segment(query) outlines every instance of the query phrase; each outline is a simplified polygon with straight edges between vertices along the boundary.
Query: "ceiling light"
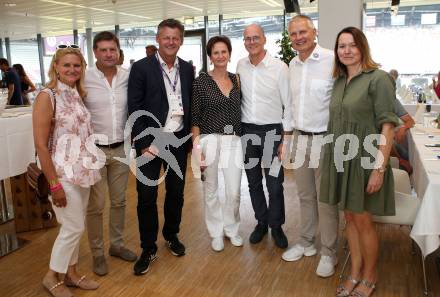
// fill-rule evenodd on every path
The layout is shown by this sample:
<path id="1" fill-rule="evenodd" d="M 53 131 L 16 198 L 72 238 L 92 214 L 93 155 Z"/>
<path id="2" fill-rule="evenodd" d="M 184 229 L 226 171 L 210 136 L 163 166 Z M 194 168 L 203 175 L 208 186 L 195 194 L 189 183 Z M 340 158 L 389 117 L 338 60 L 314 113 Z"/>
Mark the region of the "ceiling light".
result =
<path id="1" fill-rule="evenodd" d="M 261 2 L 271 7 L 275 7 L 275 5 L 267 0 L 258 0 Z"/>
<path id="2" fill-rule="evenodd" d="M 120 12 L 115 11 L 106 9 L 97 8 L 93 7 L 89 7 L 82 5 L 69 3 L 57 1 L 55 0 L 39 0 L 42 2 L 50 3 L 67 6 L 93 10 L 103 12 L 115 14 L 117 14 L 129 16 L 146 19 L 152 19 L 149 17 L 139 15 L 131 14 Z"/>
<path id="3" fill-rule="evenodd" d="M 16 3 L 9 3 L 8 2 L 4 3 L 4 6 L 7 7 L 15 7 L 16 5 Z"/>
<path id="4" fill-rule="evenodd" d="M 174 1 L 167 1 L 173 4 L 188 8 L 201 12 L 203 12 L 203 9 L 198 8 L 193 6 L 178 2 Z"/>
<path id="5" fill-rule="evenodd" d="M 268 2 L 273 4 L 274 6 L 272 7 L 281 7 L 281 5 L 277 2 L 274 0 L 265 0 Z"/>
<path id="6" fill-rule="evenodd" d="M 194 17 L 184 17 L 184 24 L 186 25 L 190 25 L 194 24 Z"/>

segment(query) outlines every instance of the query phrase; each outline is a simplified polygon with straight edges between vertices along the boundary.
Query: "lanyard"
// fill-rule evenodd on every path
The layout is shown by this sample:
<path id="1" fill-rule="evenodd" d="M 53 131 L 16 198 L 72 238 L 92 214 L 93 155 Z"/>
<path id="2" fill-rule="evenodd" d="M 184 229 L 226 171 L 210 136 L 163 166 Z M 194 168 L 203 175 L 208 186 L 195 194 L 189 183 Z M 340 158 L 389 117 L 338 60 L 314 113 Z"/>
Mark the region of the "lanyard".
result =
<path id="1" fill-rule="evenodd" d="M 161 67 L 160 67 L 168 82 L 173 91 L 174 95 L 176 93 L 176 89 L 179 76 L 179 66 L 178 62 L 176 67 L 177 69 L 176 74 L 173 82 L 171 82 L 171 80 L 167 73 L 166 72 L 163 68 L 163 65 L 162 65 L 158 56 L 158 53 L 156 53 L 156 57 Z"/>

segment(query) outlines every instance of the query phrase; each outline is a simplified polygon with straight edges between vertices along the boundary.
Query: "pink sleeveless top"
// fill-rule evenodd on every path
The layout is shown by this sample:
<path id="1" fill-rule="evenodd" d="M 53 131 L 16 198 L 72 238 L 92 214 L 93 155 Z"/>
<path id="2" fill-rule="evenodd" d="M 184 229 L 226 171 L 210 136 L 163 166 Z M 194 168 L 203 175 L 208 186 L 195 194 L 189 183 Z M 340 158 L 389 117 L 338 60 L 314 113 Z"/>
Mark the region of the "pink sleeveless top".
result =
<path id="1" fill-rule="evenodd" d="M 90 114 L 83 102 L 76 88 L 72 88 L 62 82 L 58 81 L 54 99 L 51 89 L 44 89 L 41 91 L 48 94 L 52 100 L 56 100 L 55 124 L 53 128 L 52 137 L 52 141 L 49 142 L 52 160 L 56 170 L 59 179 L 82 187 L 88 187 L 94 184 L 101 179 L 96 156 L 87 150 L 86 145 L 89 149 L 95 141 L 89 137 L 93 132 L 91 127 Z"/>

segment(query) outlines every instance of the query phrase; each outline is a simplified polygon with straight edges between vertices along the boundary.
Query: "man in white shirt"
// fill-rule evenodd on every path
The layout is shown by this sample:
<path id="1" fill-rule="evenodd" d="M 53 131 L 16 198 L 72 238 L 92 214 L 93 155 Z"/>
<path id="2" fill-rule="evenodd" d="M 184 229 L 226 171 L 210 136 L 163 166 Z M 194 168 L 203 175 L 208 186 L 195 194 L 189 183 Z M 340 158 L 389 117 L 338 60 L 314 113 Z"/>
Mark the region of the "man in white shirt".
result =
<path id="1" fill-rule="evenodd" d="M 263 29 L 259 25 L 253 24 L 246 27 L 244 31 L 244 44 L 249 56 L 240 60 L 237 66 L 237 72 L 240 76 L 242 96 L 242 112 L 243 144 L 245 152 L 245 167 L 249 185 L 249 190 L 257 224 L 249 239 L 252 244 L 260 242 L 268 231 L 268 226 L 271 227 L 271 233 L 276 245 L 281 248 L 286 248 L 289 244 L 281 227 L 285 221 L 283 186 L 284 177 L 283 168 L 279 170 L 278 174 L 270 174 L 270 167 L 274 160 L 281 158 L 282 146 L 282 138 L 286 134 L 291 134 L 291 110 L 288 83 L 288 67 L 281 60 L 271 57 L 264 48 L 266 41 Z M 263 170 L 269 197 L 269 205 L 267 205 L 262 183 L 263 177 Z M 258 137 L 258 141 L 251 141 L 252 134 Z"/>
<path id="2" fill-rule="evenodd" d="M 294 138 L 293 155 L 305 155 L 305 159 L 302 165 L 295 172 L 297 191 L 300 200 L 301 226 L 299 242 L 284 253 L 281 257 L 287 261 L 296 261 L 304 256 L 312 256 L 318 253 L 314 245 L 315 236 L 318 226 L 320 226 L 321 236 L 321 258 L 316 273 L 322 277 L 328 277 L 334 274 L 337 262 L 336 253 L 338 230 L 338 213 L 337 206 L 332 206 L 318 201 L 320 187 L 321 171 L 319 166 L 313 166 L 313 155 L 311 154 L 312 142 L 315 136 L 320 137 L 326 132 L 329 118 L 329 107 L 333 82 L 332 75 L 334 56 L 332 51 L 322 48 L 315 42 L 316 30 L 311 19 L 307 16 L 297 15 L 289 23 L 288 30 L 293 49 L 298 52 L 298 56 L 291 61 L 289 66 L 290 76 L 290 93 L 292 98 Z M 301 144 L 300 137 L 307 140 Z M 319 153 L 315 158 L 319 158 Z"/>
<path id="3" fill-rule="evenodd" d="M 96 274 L 101 276 L 108 273 L 108 269 L 104 254 L 103 231 L 103 213 L 105 202 L 107 185 L 110 198 L 109 229 L 110 248 L 108 254 L 132 262 L 137 258 L 136 254 L 124 247 L 123 235 L 125 219 L 126 190 L 128 181 L 129 167 L 125 164 L 114 159 L 114 157 L 125 158 L 124 145 L 124 130 L 127 117 L 127 90 L 129 74 L 127 70 L 117 65 L 120 51 L 119 41 L 113 33 L 105 31 L 97 34 L 93 41 L 93 50 L 97 61 L 95 67 L 87 69 L 85 77 L 85 85 L 87 92 L 87 98 L 83 101 L 90 112 L 92 125 L 94 133 L 105 135 L 106 140 L 98 139 L 96 144 L 106 155 L 106 164 L 101 170 L 102 180 L 91 187 L 87 216 L 88 237 L 93 257 L 93 269 Z"/>

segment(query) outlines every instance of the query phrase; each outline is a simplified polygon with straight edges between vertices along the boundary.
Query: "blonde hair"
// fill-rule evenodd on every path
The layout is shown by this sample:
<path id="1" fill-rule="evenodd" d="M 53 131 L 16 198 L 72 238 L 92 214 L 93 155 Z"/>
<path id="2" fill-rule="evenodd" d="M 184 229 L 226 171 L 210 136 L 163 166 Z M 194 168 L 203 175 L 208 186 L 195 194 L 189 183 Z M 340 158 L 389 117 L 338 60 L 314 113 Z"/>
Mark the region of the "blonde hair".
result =
<path id="1" fill-rule="evenodd" d="M 85 73 L 86 63 L 84 58 L 79 49 L 71 48 L 65 48 L 61 49 L 58 49 L 53 56 L 48 73 L 49 81 L 46 86 L 47 88 L 56 89 L 57 85 L 58 77 L 55 66 L 61 58 L 67 55 L 71 54 L 76 56 L 80 58 L 81 64 L 81 72 L 80 79 L 76 83 L 76 87 L 80 97 L 84 99 L 87 93 L 84 84 Z"/>
<path id="2" fill-rule="evenodd" d="M 340 60 L 338 56 L 339 37 L 344 33 L 351 34 L 353 37 L 355 43 L 361 54 L 361 64 L 362 70 L 371 70 L 378 69 L 381 65 L 373 60 L 371 56 L 370 49 L 367 38 L 361 30 L 355 27 L 346 27 L 339 32 L 336 39 L 334 50 L 334 59 L 333 78 L 336 78 L 342 75 L 347 75 L 347 68 Z"/>

